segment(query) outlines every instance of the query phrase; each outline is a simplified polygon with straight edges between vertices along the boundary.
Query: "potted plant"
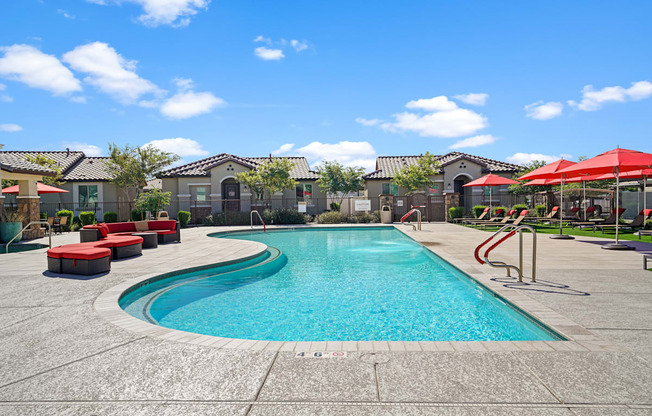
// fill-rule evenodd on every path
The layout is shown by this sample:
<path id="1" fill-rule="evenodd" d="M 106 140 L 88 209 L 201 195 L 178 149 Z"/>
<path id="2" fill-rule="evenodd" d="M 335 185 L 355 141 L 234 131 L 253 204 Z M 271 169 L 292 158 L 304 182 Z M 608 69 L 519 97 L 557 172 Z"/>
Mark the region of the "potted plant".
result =
<path id="1" fill-rule="evenodd" d="M 0 213 L 0 241 L 7 243 L 20 232 L 22 233 L 13 241 L 18 243 L 22 238 L 23 221 L 25 216 L 24 214 L 3 209 Z"/>

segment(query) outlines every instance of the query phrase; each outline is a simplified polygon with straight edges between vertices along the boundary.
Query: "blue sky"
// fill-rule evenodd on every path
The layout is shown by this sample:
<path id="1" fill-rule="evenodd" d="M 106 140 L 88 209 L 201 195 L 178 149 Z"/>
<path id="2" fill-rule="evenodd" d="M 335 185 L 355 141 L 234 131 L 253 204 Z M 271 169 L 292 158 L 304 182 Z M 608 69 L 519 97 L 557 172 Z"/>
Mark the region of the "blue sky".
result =
<path id="1" fill-rule="evenodd" d="M 248 156 L 305 154 L 313 164 L 325 159 L 372 168 L 375 156 L 430 152 L 440 154 L 455 150 L 518 163 L 533 159 L 591 156 L 618 146 L 652 152 L 652 24 L 652 1 L 531 2 L 441 1 L 386 2 L 370 1 L 349 2 L 172 0 L 20 0 L 0 4 L 0 141 L 6 150 L 58 150 L 67 147 L 86 150 L 89 155 L 106 155 L 107 143 L 142 145 L 149 143 L 180 154 L 185 162 L 224 152 Z"/>

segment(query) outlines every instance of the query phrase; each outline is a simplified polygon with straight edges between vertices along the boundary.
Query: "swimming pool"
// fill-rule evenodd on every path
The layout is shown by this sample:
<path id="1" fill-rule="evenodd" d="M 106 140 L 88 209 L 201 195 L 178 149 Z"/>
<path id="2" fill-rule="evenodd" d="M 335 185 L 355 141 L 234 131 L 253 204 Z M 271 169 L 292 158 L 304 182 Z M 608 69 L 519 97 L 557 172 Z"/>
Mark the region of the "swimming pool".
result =
<path id="1" fill-rule="evenodd" d="M 14 243 L 9 246 L 8 253 L 15 253 L 34 250 L 50 247 L 46 244 L 32 243 Z M 0 254 L 6 254 L 6 244 L 2 243 L 0 246 Z"/>
<path id="2" fill-rule="evenodd" d="M 457 269 L 393 227 L 366 227 L 362 228 L 292 229 L 219 234 L 215 237 L 251 240 L 265 243 L 270 249 L 261 256 L 241 263 L 165 278 L 130 291 L 121 298 L 120 306 L 133 316 L 169 328 L 222 337 L 281 341 L 368 340 L 399 341 L 558 340 L 557 335 L 488 291 Z"/>

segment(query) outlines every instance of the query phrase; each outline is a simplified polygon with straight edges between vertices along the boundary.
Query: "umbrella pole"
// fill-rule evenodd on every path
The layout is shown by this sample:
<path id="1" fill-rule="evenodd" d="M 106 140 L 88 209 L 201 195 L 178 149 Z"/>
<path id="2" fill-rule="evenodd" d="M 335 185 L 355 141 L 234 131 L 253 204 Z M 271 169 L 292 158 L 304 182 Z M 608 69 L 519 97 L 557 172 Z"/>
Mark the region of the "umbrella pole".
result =
<path id="1" fill-rule="evenodd" d="M 616 234 L 616 242 L 608 244 L 602 246 L 603 249 L 618 250 L 634 250 L 634 247 L 619 243 L 619 170 L 617 166 L 616 169 L 616 209 L 615 213 L 616 217 L 616 228 L 615 226 Z"/>
<path id="2" fill-rule="evenodd" d="M 586 181 L 582 181 L 583 185 L 583 202 L 586 202 Z M 587 221 L 587 214 L 588 204 L 583 211 L 583 221 Z"/>
<path id="3" fill-rule="evenodd" d="M 559 229 L 559 234 L 557 235 L 551 235 L 550 238 L 553 239 L 575 239 L 572 236 L 563 234 L 563 216 L 564 212 L 563 207 L 563 188 L 564 184 L 563 180 L 563 176 L 559 179 L 561 179 L 560 185 L 560 203 L 559 214 L 560 212 L 559 219 L 560 226 Z"/>
<path id="4" fill-rule="evenodd" d="M 493 186 L 490 186 L 490 199 L 489 203 L 490 211 L 490 218 L 493 217 L 492 204 L 492 190 Z"/>

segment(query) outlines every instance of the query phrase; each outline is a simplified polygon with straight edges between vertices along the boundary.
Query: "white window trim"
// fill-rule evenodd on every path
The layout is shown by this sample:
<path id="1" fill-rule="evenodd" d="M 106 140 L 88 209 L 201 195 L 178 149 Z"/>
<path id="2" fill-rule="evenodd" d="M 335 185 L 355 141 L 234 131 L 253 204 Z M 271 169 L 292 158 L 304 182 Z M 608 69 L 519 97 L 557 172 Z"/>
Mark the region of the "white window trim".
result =
<path id="1" fill-rule="evenodd" d="M 103 182 L 80 182 L 78 183 L 73 183 L 73 205 L 75 209 L 76 214 L 80 212 L 79 205 L 79 186 L 97 185 L 98 189 L 98 203 L 104 203 L 103 192 Z"/>

